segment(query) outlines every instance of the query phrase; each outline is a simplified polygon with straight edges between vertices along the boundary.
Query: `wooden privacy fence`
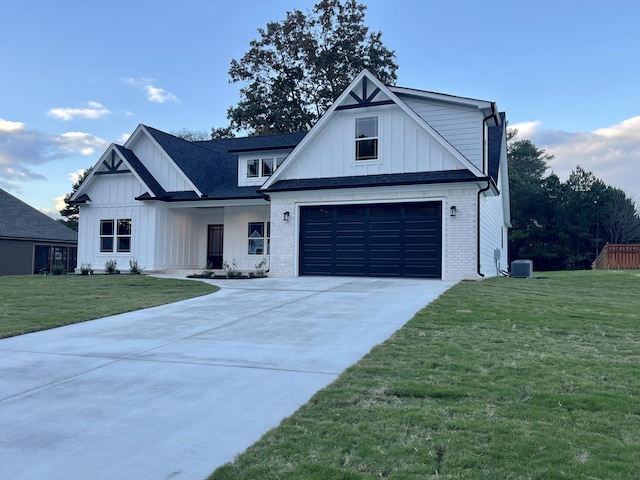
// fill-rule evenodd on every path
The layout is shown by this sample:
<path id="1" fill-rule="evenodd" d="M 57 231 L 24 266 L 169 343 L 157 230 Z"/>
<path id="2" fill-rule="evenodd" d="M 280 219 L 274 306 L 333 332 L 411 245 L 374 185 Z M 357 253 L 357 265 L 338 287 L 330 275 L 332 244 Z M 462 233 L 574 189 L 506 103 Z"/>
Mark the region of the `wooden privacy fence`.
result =
<path id="1" fill-rule="evenodd" d="M 640 269 L 640 244 L 607 244 L 603 249 L 597 258 L 592 264 L 592 269 Z"/>

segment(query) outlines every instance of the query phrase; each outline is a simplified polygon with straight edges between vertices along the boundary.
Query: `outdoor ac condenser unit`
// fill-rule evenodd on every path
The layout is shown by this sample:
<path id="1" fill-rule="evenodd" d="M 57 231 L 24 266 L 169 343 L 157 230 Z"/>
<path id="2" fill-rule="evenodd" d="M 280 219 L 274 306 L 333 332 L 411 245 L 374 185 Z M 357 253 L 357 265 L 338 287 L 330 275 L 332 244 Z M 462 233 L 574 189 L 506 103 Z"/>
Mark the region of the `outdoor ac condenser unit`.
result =
<path id="1" fill-rule="evenodd" d="M 532 278 L 533 266 L 533 262 L 530 260 L 516 260 L 511 262 L 511 277 L 516 278 Z"/>

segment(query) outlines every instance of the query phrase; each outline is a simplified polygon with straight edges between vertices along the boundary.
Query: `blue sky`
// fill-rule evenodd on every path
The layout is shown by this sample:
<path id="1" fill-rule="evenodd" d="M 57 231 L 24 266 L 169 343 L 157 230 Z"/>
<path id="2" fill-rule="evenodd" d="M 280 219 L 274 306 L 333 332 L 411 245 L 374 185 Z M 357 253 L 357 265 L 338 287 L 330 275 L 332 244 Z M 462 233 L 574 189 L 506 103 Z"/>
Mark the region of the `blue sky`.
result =
<path id="1" fill-rule="evenodd" d="M 279 21 L 292 9 L 310 10 L 315 2 L 304 0 L 240 0 L 225 3 L 206 0 L 112 0 L 106 3 L 81 0 L 13 0 L 4 4 L 0 46 L 0 187 L 31 205 L 54 216 L 60 198 L 71 190 L 73 174 L 93 165 L 111 142 L 122 143 L 140 122 L 165 131 L 200 130 L 227 125 L 226 109 L 238 102 L 239 84 L 229 84 L 229 61 L 240 58 L 268 21 Z M 637 167 L 640 157 L 640 7 L 638 0 L 554 0 L 521 1 L 431 0 L 369 0 L 365 23 L 373 30 L 382 31 L 384 44 L 397 53 L 398 85 L 498 102 L 520 134 L 556 156 L 549 166 L 564 179 L 578 164 L 640 201 Z"/>

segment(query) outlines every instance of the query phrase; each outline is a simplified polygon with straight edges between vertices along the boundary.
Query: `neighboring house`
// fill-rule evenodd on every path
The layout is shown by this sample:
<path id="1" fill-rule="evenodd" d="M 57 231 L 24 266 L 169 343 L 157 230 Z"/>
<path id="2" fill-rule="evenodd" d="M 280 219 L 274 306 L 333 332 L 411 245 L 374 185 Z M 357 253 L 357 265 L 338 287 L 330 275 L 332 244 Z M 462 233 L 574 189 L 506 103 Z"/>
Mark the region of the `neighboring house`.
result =
<path id="1" fill-rule="evenodd" d="M 79 259 L 98 269 L 110 258 L 125 266 L 132 257 L 148 271 L 172 271 L 222 267 L 224 261 L 249 271 L 266 258 L 271 276 L 287 277 L 305 275 L 402 276 L 460 280 L 494 276 L 507 269 L 507 231 L 510 226 L 505 117 L 492 102 L 384 85 L 366 70 L 359 75 L 308 133 L 189 142 L 140 124 L 123 146 L 111 144 L 70 201 L 80 206 Z"/>
<path id="2" fill-rule="evenodd" d="M 72 271 L 76 268 L 77 233 L 11 195 L 0 188 L 0 275 L 18 275 L 49 272 L 54 264 L 62 264 L 67 271 Z"/>

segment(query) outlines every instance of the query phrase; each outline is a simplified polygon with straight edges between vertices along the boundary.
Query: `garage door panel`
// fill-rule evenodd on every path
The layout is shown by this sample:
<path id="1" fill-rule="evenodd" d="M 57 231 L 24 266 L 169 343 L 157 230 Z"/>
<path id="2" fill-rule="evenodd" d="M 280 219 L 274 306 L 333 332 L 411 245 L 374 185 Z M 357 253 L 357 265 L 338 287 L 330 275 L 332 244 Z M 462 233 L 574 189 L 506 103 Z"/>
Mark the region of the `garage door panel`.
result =
<path id="1" fill-rule="evenodd" d="M 300 239 L 300 275 L 401 276 L 441 278 L 441 202 L 436 202 L 360 205 L 339 205 L 301 208 Z"/>

